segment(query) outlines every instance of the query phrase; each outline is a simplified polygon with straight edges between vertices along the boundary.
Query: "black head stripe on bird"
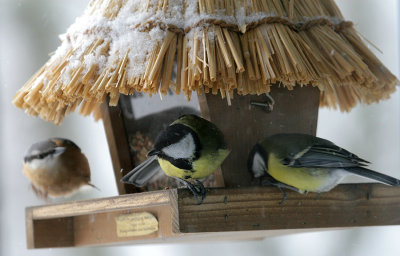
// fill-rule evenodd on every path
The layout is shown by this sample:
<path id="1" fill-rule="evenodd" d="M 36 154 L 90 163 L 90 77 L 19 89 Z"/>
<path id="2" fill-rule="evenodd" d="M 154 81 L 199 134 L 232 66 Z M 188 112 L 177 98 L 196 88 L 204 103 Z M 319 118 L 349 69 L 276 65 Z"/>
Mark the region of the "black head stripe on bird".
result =
<path id="1" fill-rule="evenodd" d="M 174 177 L 184 182 L 185 185 L 189 187 L 192 193 L 197 197 L 200 202 L 205 198 L 205 190 L 203 185 L 198 180 L 206 177 L 213 173 L 221 164 L 228 155 L 230 151 L 226 149 L 226 144 L 222 132 L 212 123 L 202 118 L 195 115 L 184 115 L 176 120 L 160 133 L 155 142 L 154 149 L 149 152 L 150 157 L 157 156 L 158 163 L 163 171 L 168 176 Z M 153 172 L 148 170 L 153 168 L 153 164 L 143 163 L 140 168 L 136 168 L 122 178 L 121 182 L 136 184 L 141 184 L 145 183 L 145 179 L 150 179 L 153 175 L 141 175 L 140 172 Z M 188 180 L 194 180 L 196 184 L 191 184 Z M 140 178 L 140 182 L 135 180 Z"/>
<path id="2" fill-rule="evenodd" d="M 389 185 L 396 186 L 400 184 L 400 180 L 381 173 L 370 170 L 365 167 L 369 162 L 327 140 L 310 135 L 302 134 L 275 134 L 259 142 L 253 149 L 248 160 L 248 165 L 254 176 L 259 176 L 262 166 L 265 166 L 265 172 L 279 182 L 298 189 L 300 193 L 309 192 L 326 192 L 338 185 L 343 178 L 348 175 L 354 174 L 379 181 Z M 261 159 L 257 159 L 256 155 L 263 155 L 264 165 L 255 163 Z"/>
<path id="3" fill-rule="evenodd" d="M 65 147 L 59 147 L 53 140 L 49 139 L 50 140 L 41 141 L 33 144 L 28 150 L 25 156 L 24 157 L 24 162 L 26 163 L 31 161 L 35 159 L 43 159 L 47 157 L 61 154 L 65 151 Z"/>
<path id="4" fill-rule="evenodd" d="M 49 140 L 45 140 L 45 141 L 36 142 L 30 146 L 26 154 L 25 153 L 24 161 L 27 162 L 28 162 L 36 158 L 42 159 L 43 158 L 49 154 L 51 154 L 56 146 L 56 145 L 53 141 Z"/>

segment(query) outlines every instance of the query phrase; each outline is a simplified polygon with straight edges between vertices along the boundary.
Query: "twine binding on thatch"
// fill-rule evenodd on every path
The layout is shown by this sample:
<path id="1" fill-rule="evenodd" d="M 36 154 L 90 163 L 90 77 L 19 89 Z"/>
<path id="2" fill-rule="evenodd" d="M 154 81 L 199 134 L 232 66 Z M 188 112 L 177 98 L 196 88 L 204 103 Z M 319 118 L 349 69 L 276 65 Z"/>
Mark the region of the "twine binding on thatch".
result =
<path id="1" fill-rule="evenodd" d="M 92 0 L 83 15 L 68 30 L 62 39 L 62 44 L 51 58 L 15 95 L 13 103 L 33 115 L 39 115 L 46 120 L 59 124 L 64 116 L 78 109 L 83 116 L 94 112 L 95 118 L 100 118 L 98 107 L 109 94 L 111 106 L 117 104 L 120 94 L 132 94 L 136 91 L 147 92 L 150 96 L 157 93 L 165 94 L 171 88 L 178 94 L 183 91 L 189 101 L 192 92 L 220 94 L 230 104 L 234 95 L 259 94 L 268 93 L 271 86 L 283 86 L 290 90 L 295 86 L 318 86 L 321 92 L 321 105 L 348 111 L 358 102 L 371 103 L 387 98 L 393 92 L 398 81 L 382 64 L 363 42 L 349 21 L 345 21 L 333 0 L 311 0 L 303 1 L 285 0 L 253 1 L 207 0 L 190 1 L 178 0 Z"/>
<path id="2" fill-rule="evenodd" d="M 304 22 L 295 23 L 291 21 L 286 17 L 274 16 L 268 16 L 270 17 L 265 17 L 247 24 L 244 29 L 239 28 L 236 24 L 228 23 L 224 20 L 216 19 L 203 19 L 195 23 L 193 26 L 182 29 L 172 24 L 167 24 L 163 22 L 155 22 L 153 21 L 149 22 L 145 22 L 141 24 L 137 24 L 134 28 L 142 32 L 147 32 L 156 27 L 158 27 L 163 30 L 168 30 L 175 33 L 180 33 L 185 34 L 189 33 L 192 29 L 200 27 L 209 27 L 213 25 L 217 25 L 222 28 L 226 28 L 231 31 L 245 33 L 245 32 L 255 28 L 260 25 L 269 24 L 280 24 L 285 25 L 297 32 L 305 30 L 309 30 L 312 26 L 328 26 L 335 30 L 335 31 L 339 33 L 346 28 L 353 27 L 353 22 L 347 21 L 334 22 L 330 19 L 326 17 L 315 18 Z"/>
<path id="3" fill-rule="evenodd" d="M 339 32 L 348 27 L 352 27 L 353 23 L 350 21 L 341 21 L 337 24 L 330 19 L 326 17 L 313 18 L 304 22 L 300 22 L 296 23 L 290 20 L 286 17 L 274 16 L 268 16 L 270 17 L 265 17 L 247 24 L 245 29 L 241 29 L 235 24 L 227 23 L 223 20 L 213 19 L 207 19 L 201 20 L 195 23 L 193 27 L 187 27 L 184 29 L 184 33 L 188 33 L 194 28 L 201 27 L 208 27 L 212 25 L 217 25 L 222 28 L 226 28 L 231 31 L 244 33 L 261 25 L 274 24 L 279 24 L 284 25 L 297 32 L 305 30 L 309 30 L 312 26 L 328 26 L 332 28 L 337 32 Z M 166 27 L 170 30 L 176 33 L 183 33 L 180 29 L 172 25 L 158 24 L 161 27 Z"/>

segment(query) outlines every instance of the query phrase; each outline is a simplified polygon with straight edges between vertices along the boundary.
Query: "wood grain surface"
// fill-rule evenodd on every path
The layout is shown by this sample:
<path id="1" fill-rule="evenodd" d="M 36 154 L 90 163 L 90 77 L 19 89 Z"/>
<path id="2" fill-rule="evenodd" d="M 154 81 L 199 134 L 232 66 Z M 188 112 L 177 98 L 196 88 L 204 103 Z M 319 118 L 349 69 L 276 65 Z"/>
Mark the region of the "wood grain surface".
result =
<path id="1" fill-rule="evenodd" d="M 120 179 L 131 170 L 133 169 L 133 165 L 129 150 L 129 148 L 127 136 L 123 121 L 121 109 L 117 106 L 113 107 L 109 106 L 108 99 L 102 103 L 101 108 L 103 122 L 108 144 L 114 171 L 117 188 L 120 195 L 124 194 L 137 192 L 141 191 L 132 185 L 120 183 Z"/>
<path id="2" fill-rule="evenodd" d="M 180 190 L 178 196 L 179 209 L 180 231 L 185 233 L 200 232 L 210 232 L 256 230 L 298 229 L 342 227 L 372 226 L 381 225 L 400 225 L 400 188 L 377 184 L 368 183 L 364 184 L 346 184 L 340 185 L 328 193 L 322 193 L 319 199 L 317 193 L 311 193 L 304 195 L 291 191 L 287 191 L 287 200 L 281 205 L 282 194 L 277 187 L 255 187 L 236 189 L 208 189 L 205 201 L 200 205 L 196 205 L 196 201 L 191 194 L 184 190 Z"/>
<path id="3" fill-rule="evenodd" d="M 205 94 L 199 95 L 199 99 L 202 115 L 213 122 L 224 134 L 228 147 L 231 151 L 230 154 L 223 163 L 221 168 L 225 187 L 232 187 L 249 186 L 251 183 L 251 176 L 249 172 L 242 170 L 247 170 L 247 158 L 251 149 L 255 143 L 268 136 L 277 133 L 303 133 L 315 135 L 316 133 L 320 94 L 319 89 L 311 86 L 301 88 L 297 86 L 291 91 L 285 88 L 278 88 L 278 86 L 271 87 L 271 95 L 274 99 L 275 103 L 273 111 L 269 114 L 265 109 L 249 104 L 253 101 L 258 102 L 267 102 L 267 95 L 252 95 L 240 96 L 236 95 L 232 101 L 232 105 L 228 106 L 227 102 L 221 99 L 220 95 Z"/>

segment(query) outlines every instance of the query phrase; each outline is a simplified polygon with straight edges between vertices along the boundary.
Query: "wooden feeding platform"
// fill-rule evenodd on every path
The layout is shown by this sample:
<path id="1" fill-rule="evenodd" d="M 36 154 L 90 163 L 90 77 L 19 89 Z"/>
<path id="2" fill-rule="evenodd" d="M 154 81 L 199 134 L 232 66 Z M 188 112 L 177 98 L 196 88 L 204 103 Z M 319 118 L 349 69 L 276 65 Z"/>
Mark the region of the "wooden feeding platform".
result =
<path id="1" fill-rule="evenodd" d="M 400 225 L 400 188 L 368 183 L 369 184 L 343 184 L 318 198 L 317 194 L 302 195 L 291 191 L 286 192 L 288 196 L 284 204 L 280 204 L 283 195 L 276 187 L 252 187 L 229 189 L 207 189 L 207 197 L 202 205 L 197 205 L 195 200 L 187 189 L 174 189 L 140 193 L 100 199 L 77 201 L 51 205 L 31 207 L 26 209 L 27 240 L 28 248 L 72 247 L 135 243 L 153 243 L 245 239 L 252 239 L 300 232 L 365 226 Z M 148 224 L 148 216 L 154 216 L 156 221 Z M 139 232 L 148 229 L 150 233 L 143 235 Z M 120 218 L 125 219 L 124 225 L 119 224 Z"/>
<path id="2" fill-rule="evenodd" d="M 250 144 L 241 149 L 244 156 L 231 159 L 237 163 L 225 166 L 220 174 L 227 188 L 207 188 L 207 197 L 201 205 L 197 205 L 197 201 L 187 189 L 163 189 L 147 192 L 132 185 L 124 185 L 119 181 L 125 171 L 129 171 L 135 164 L 128 143 L 129 132 L 126 126 L 126 113 L 119 106 L 110 107 L 106 101 L 101 108 L 118 190 L 120 196 L 33 207 L 26 208 L 27 248 L 44 248 L 128 244 L 161 243 L 211 241 L 243 239 L 249 240 L 294 233 L 366 226 L 400 225 L 400 187 L 392 187 L 380 184 L 367 183 L 355 184 L 343 184 L 326 193 L 322 193 L 320 199 L 316 193 L 304 195 L 287 190 L 287 200 L 281 205 L 282 193 L 275 187 L 264 187 L 247 185 L 243 180 L 250 180 L 248 172 L 243 163 L 247 156 L 246 150 L 250 150 Z M 306 133 L 315 134 L 317 121 L 318 97 L 310 91 L 307 103 L 311 105 L 306 109 L 314 114 L 298 123 L 294 126 L 289 124 L 297 118 L 287 119 L 279 110 L 266 115 L 260 108 L 252 110 L 254 116 L 263 115 L 266 127 L 255 127 L 248 139 L 256 139 L 259 133 L 267 132 L 270 123 L 282 130 L 287 132 L 293 129 L 301 130 Z M 289 108 L 295 106 L 297 101 L 307 95 L 293 93 L 297 97 L 289 96 L 279 102 Z M 209 106 L 213 106 L 213 112 L 227 108 L 203 96 L 198 97 L 201 106 L 207 100 Z M 244 111 L 247 98 L 241 100 L 238 108 L 231 107 L 228 111 Z M 278 98 L 280 93 L 293 94 L 292 92 L 283 90 L 270 93 Z M 207 117 L 204 107 L 201 112 Z"/>

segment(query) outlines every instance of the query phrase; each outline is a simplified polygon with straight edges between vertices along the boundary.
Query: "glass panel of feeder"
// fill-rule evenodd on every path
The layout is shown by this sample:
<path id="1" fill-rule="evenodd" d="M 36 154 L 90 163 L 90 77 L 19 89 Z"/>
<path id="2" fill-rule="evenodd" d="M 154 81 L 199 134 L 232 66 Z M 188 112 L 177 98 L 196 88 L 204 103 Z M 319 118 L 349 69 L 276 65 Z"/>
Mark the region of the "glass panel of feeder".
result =
<path id="1" fill-rule="evenodd" d="M 161 96 L 157 94 L 151 97 L 143 93 L 136 93 L 130 96 L 121 95 L 120 104 L 122 111 L 128 139 L 130 152 L 135 167 L 147 159 L 147 154 L 153 147 L 155 141 L 159 133 L 175 120 L 181 116 L 187 114 L 193 114 L 200 115 L 200 109 L 198 101 L 197 94 L 193 93 L 190 101 L 186 101 L 186 96 L 183 94 L 178 95 L 170 90 L 166 95 Z M 146 191 L 160 190 L 165 188 L 178 187 L 182 184 L 174 178 L 166 176 L 161 169 L 155 174 L 143 189 Z M 214 175 L 212 175 L 203 180 L 205 187 L 216 187 Z"/>

